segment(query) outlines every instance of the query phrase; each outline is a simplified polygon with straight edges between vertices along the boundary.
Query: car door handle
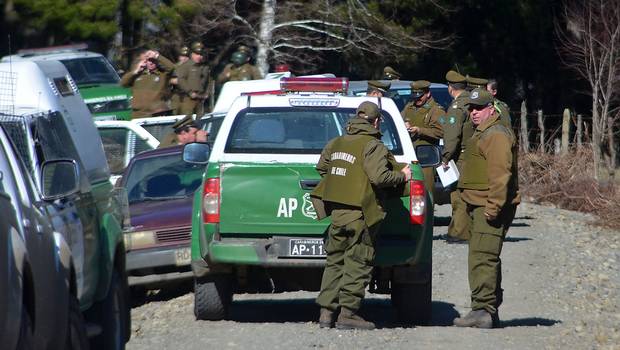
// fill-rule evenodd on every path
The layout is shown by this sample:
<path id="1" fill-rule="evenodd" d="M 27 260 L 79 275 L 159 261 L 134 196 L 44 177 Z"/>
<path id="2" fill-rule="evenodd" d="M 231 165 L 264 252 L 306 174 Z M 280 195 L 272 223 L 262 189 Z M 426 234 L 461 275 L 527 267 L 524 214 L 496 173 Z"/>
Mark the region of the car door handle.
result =
<path id="1" fill-rule="evenodd" d="M 24 228 L 30 228 L 31 226 L 31 221 L 28 219 L 24 218 L 23 220 L 22 218 L 22 224 Z"/>
<path id="2" fill-rule="evenodd" d="M 307 190 L 311 190 L 315 188 L 318 184 L 321 181 L 319 180 L 300 180 L 300 185 L 302 189 Z"/>

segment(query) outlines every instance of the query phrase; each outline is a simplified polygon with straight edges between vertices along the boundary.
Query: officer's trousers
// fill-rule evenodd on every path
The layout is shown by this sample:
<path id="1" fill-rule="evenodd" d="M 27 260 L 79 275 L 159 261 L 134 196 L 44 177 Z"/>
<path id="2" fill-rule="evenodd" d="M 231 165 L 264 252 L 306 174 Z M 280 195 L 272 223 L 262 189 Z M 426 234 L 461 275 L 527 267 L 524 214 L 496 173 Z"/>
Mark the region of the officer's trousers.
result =
<path id="1" fill-rule="evenodd" d="M 453 237 L 466 240 L 470 239 L 471 234 L 470 231 L 470 222 L 469 216 L 467 210 L 467 203 L 464 202 L 461 197 L 461 191 L 458 189 L 456 189 L 450 193 L 451 204 L 452 208 L 452 215 L 447 234 Z"/>
<path id="2" fill-rule="evenodd" d="M 179 104 L 178 110 L 177 114 L 182 115 L 189 115 L 196 114 L 196 119 L 200 119 L 204 113 L 204 100 L 192 99 L 186 96 L 185 96 Z"/>
<path id="3" fill-rule="evenodd" d="M 368 228 L 362 217 L 343 226 L 329 225 L 326 245 L 327 257 L 321 285 L 321 290 L 316 301 L 321 307 L 335 311 L 340 307 L 344 307 L 352 311 L 358 311 L 365 294 L 365 290 L 371 280 L 372 266 L 375 256 L 375 245 L 376 237 L 380 224 Z"/>
<path id="4" fill-rule="evenodd" d="M 484 214 L 485 206 L 477 206 L 467 205 L 467 212 L 469 216 L 471 227 L 471 236 L 469 240 L 468 265 L 468 276 L 471 293 L 471 306 L 472 310 L 484 309 L 493 314 L 496 313 L 503 300 L 503 290 L 501 286 L 502 277 L 500 256 L 505 236 L 516 212 L 516 205 L 506 205 L 500 212 L 499 216 L 494 221 L 488 221 Z"/>
<path id="5" fill-rule="evenodd" d="M 435 175 L 435 171 L 433 167 L 423 167 L 422 170 L 424 178 L 424 184 L 426 188 L 433 198 L 434 198 L 434 193 Z"/>

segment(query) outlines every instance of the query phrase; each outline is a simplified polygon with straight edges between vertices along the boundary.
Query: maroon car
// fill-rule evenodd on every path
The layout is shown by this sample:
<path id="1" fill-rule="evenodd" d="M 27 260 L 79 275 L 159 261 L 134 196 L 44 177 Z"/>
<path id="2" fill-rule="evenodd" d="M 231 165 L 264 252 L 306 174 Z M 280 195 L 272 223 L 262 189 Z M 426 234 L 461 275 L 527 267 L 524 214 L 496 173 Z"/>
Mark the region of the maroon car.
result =
<path id="1" fill-rule="evenodd" d="M 130 286 L 142 286 L 155 289 L 164 283 L 193 277 L 190 266 L 191 252 L 190 247 L 192 206 L 194 193 L 201 183 L 204 165 L 191 165 L 182 160 L 183 145 L 143 152 L 133 158 L 124 173 L 121 184 L 127 190 L 130 215 L 130 229 L 124 233 L 127 256 L 126 263 Z"/>

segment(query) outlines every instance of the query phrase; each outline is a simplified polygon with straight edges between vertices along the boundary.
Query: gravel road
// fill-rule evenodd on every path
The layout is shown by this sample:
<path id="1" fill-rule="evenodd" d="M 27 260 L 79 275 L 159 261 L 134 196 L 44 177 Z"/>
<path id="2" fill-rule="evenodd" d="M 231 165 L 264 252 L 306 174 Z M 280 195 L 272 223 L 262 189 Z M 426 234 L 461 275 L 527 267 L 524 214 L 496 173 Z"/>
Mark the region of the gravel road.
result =
<path id="1" fill-rule="evenodd" d="M 620 232 L 589 225 L 593 217 L 573 212 L 524 203 L 519 208 L 502 252 L 503 270 L 504 303 L 500 309 L 502 328 L 490 330 L 462 329 L 451 326 L 453 317 L 469 312 L 469 300 L 467 276 L 467 247 L 463 245 L 449 245 L 445 243 L 450 206 L 436 207 L 433 254 L 433 321 L 431 326 L 407 328 L 397 324 L 388 296 L 369 294 L 363 307 L 363 315 L 377 323 L 378 329 L 371 331 L 320 330 L 317 324 L 318 310 L 313 301 L 316 296 L 315 292 L 299 292 L 276 294 L 253 294 L 235 295 L 230 320 L 222 321 L 195 321 L 193 314 L 193 295 L 189 287 L 161 291 L 148 296 L 146 301 L 132 309 L 132 337 L 127 349 L 379 349 L 431 348 L 443 349 L 620 349 L 620 278 L 618 263 L 620 259 Z"/>

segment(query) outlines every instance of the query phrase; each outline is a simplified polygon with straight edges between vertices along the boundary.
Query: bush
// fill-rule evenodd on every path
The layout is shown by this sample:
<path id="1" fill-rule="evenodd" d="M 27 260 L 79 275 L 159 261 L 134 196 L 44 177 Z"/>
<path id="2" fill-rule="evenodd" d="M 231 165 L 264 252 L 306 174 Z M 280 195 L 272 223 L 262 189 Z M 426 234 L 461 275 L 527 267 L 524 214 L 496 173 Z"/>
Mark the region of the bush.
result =
<path id="1" fill-rule="evenodd" d="M 591 165 L 592 151 L 588 148 L 581 148 L 564 156 L 547 154 L 542 152 L 528 153 L 519 153 L 519 179 L 520 189 L 524 200 L 535 203 L 544 204 L 551 204 L 560 208 L 595 214 L 599 219 L 596 224 L 609 227 L 620 228 L 620 187 L 612 181 L 598 181 L 594 179 Z"/>

